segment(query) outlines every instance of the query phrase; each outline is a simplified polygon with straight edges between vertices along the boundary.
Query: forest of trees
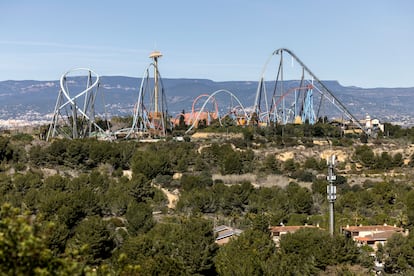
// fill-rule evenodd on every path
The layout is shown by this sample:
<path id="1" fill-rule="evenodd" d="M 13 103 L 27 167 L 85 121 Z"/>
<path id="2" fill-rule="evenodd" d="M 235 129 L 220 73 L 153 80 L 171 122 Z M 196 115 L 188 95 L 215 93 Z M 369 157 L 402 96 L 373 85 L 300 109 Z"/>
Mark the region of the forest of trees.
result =
<path id="1" fill-rule="evenodd" d="M 364 143 L 360 137 L 344 137 L 331 126 L 318 124 L 269 129 L 242 129 L 243 137 L 199 142 L 177 142 L 169 139 L 155 143 L 141 143 L 134 141 L 107 142 L 93 139 L 75 140 L 57 139 L 48 143 L 26 134 L 4 134 L 0 136 L 0 206 L 0 274 L 5 275 L 310 275 L 318 274 L 367 275 L 373 266 L 370 247 L 359 247 L 351 240 L 340 234 L 338 230 L 341 225 L 392 223 L 410 230 L 414 224 L 414 180 L 409 172 L 414 163 L 414 156 L 408 156 L 410 162 L 403 162 L 407 157 L 401 153 L 377 152 L 375 146 L 387 143 L 411 144 L 414 131 L 387 125 L 387 136 L 381 135 L 370 143 Z M 328 137 L 331 147 L 350 151 L 348 172 L 337 176 L 338 198 L 335 204 L 336 234 L 332 237 L 324 229 L 328 229 L 328 205 L 326 197 L 326 161 L 316 156 L 298 160 L 292 158 L 282 161 L 273 154 L 265 154 L 273 149 L 292 148 L 300 145 L 307 149 L 314 148 L 313 138 Z M 377 259 L 385 263 L 385 273 L 414 274 L 414 235 L 412 230 L 408 236 L 395 235 L 377 253 Z M 258 187 L 245 180 L 231 185 L 213 175 L 241 175 L 247 173 L 260 176 L 277 175 L 289 177 L 286 184 Z M 289 225 L 320 225 L 322 229 L 304 229 L 281 237 L 280 247 L 276 247 L 270 236 L 268 226 L 281 224 Z M 239 237 L 220 247 L 215 242 L 214 225 L 229 224 L 245 231 Z M 379 181 L 365 180 L 362 185 L 351 185 L 348 180 L 349 174 L 363 176 L 397 171 L 402 177 L 384 177 Z M 168 209 L 166 196 L 158 187 L 179 192 L 179 198 L 174 209 Z M 344 171 L 347 164 L 340 164 L 338 170 Z"/>

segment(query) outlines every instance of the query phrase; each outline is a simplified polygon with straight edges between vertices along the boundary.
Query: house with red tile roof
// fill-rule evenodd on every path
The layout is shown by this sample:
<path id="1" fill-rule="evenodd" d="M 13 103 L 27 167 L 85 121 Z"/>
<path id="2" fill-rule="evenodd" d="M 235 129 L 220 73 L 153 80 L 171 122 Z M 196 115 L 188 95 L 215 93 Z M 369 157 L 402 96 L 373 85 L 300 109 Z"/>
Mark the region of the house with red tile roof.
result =
<path id="1" fill-rule="evenodd" d="M 408 235 L 408 230 L 404 231 L 402 227 L 390 226 L 385 224 L 383 225 L 351 226 L 347 225 L 346 227 L 341 227 L 341 232 L 348 237 L 352 238 L 354 240 L 360 245 L 367 245 L 372 247 L 376 251 L 379 244 L 384 245 L 389 238 L 396 233 L 401 234 Z"/>

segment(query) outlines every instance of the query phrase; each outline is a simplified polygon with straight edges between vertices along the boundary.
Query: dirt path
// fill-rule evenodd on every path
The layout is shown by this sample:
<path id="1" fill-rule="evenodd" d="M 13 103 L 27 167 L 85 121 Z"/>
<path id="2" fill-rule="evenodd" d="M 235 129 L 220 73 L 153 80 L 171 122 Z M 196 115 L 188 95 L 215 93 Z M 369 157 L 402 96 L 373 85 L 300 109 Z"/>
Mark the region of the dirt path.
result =
<path id="1" fill-rule="evenodd" d="M 166 189 L 158 186 L 155 186 L 158 188 L 167 196 L 168 200 L 168 208 L 173 209 L 176 207 L 176 204 L 179 198 L 178 195 L 172 193 Z"/>

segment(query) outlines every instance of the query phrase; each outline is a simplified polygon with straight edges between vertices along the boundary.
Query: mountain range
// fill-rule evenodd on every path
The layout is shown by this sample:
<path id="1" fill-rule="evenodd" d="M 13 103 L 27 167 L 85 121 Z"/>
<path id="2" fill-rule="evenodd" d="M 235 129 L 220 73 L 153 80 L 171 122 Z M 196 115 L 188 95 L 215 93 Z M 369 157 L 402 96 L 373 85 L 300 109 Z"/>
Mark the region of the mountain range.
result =
<path id="1" fill-rule="evenodd" d="M 356 117 L 362 119 L 368 114 L 383 121 L 396 122 L 407 125 L 414 124 L 411 120 L 414 115 L 414 87 L 408 88 L 362 88 L 354 86 L 342 86 L 338 81 L 322 81 L 343 105 Z M 59 80 L 47 81 L 24 80 L 20 81 L 9 80 L 0 82 L 0 120 L 19 119 L 33 121 L 46 119 L 54 110 L 60 86 Z M 189 112 L 195 99 L 202 94 L 211 94 L 215 91 L 222 89 L 228 90 L 235 94 L 245 107 L 253 106 L 258 85 L 258 81 L 230 81 L 218 82 L 206 79 L 186 79 L 162 79 L 164 90 L 166 95 L 169 113 L 173 115 L 179 113 L 183 110 Z M 102 92 L 107 111 L 111 116 L 125 116 L 132 115 L 134 106 L 137 101 L 141 78 L 118 76 L 102 76 L 100 82 L 100 91 Z M 77 81 L 74 76 L 75 83 L 81 91 L 84 84 L 81 80 Z"/>

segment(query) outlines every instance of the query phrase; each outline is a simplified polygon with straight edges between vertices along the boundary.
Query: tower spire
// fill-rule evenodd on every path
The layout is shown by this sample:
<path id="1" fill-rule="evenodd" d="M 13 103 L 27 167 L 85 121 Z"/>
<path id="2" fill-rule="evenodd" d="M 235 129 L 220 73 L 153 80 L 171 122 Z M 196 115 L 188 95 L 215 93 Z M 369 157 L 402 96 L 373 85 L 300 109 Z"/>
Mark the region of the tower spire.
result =
<path id="1" fill-rule="evenodd" d="M 154 65 L 154 110 L 155 116 L 158 116 L 159 111 L 158 104 L 159 99 L 158 78 L 158 58 L 163 56 L 162 55 L 161 53 L 162 52 L 154 50 L 150 55 L 149 58 L 153 59 Z"/>

